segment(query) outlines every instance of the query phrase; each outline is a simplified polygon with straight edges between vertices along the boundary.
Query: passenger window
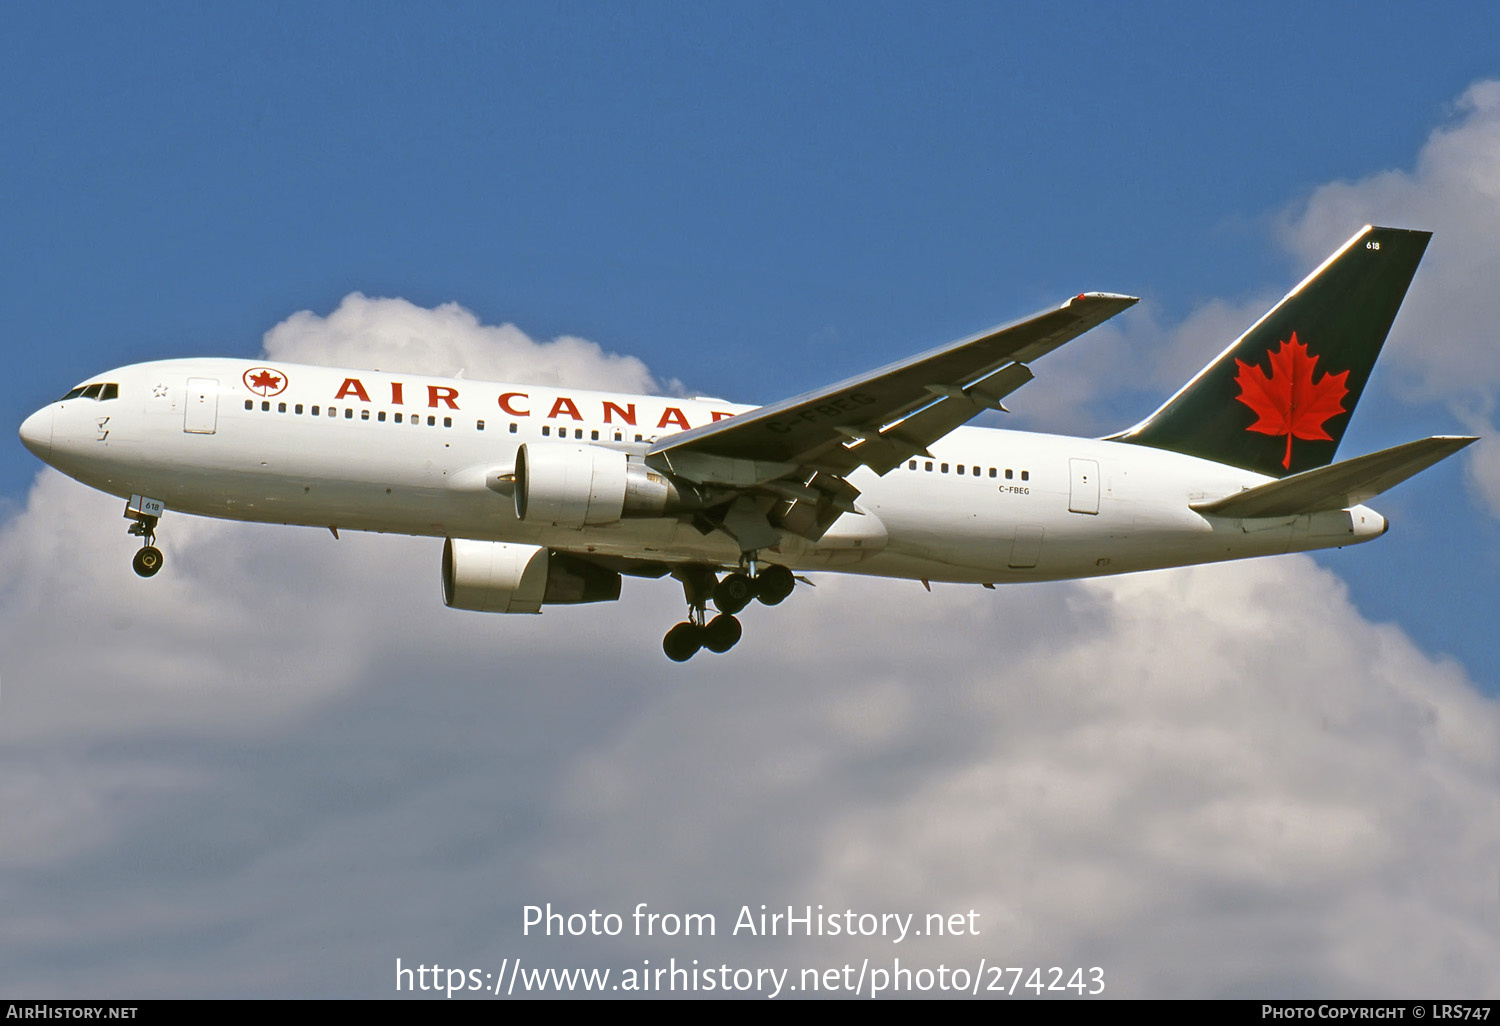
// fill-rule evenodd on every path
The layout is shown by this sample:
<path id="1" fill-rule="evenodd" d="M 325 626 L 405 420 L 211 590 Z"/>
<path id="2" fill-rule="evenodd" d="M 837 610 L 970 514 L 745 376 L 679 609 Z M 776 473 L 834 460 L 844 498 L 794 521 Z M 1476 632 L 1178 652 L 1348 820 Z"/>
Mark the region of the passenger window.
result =
<path id="1" fill-rule="evenodd" d="M 396 412 L 394 415 L 394 422 L 398 424 L 403 423 L 403 414 L 400 412 Z"/>
<path id="2" fill-rule="evenodd" d="M 955 466 L 956 474 L 961 475 L 965 475 L 965 469 L 964 465 L 960 464 Z"/>
<path id="3" fill-rule="evenodd" d="M 244 403 L 245 410 L 249 411 L 253 410 L 253 401 L 247 399 Z"/>
<path id="4" fill-rule="evenodd" d="M 485 422 L 481 419 L 476 422 L 476 429 L 483 432 Z"/>
<path id="5" fill-rule="evenodd" d="M 377 413 L 377 421 L 381 422 L 385 422 L 387 418 L 387 412 L 383 410 Z"/>
<path id="6" fill-rule="evenodd" d="M 908 470 L 916 470 L 918 465 L 916 460 L 911 460 L 908 465 Z"/>
<path id="7" fill-rule="evenodd" d="M 368 421 L 370 418 L 370 412 L 367 408 L 360 411 L 360 419 L 363 421 Z"/>
<path id="8" fill-rule="evenodd" d="M 518 424 L 512 421 L 509 425 L 509 433 L 514 434 L 518 432 Z"/>
<path id="9" fill-rule="evenodd" d="M 303 404 L 296 404 L 294 408 L 294 413 L 298 415 L 303 414 L 304 410 Z"/>
<path id="10" fill-rule="evenodd" d="M 992 466 L 989 470 L 989 477 L 993 479 L 997 477 L 997 469 Z"/>
<path id="11" fill-rule="evenodd" d="M 118 383 L 106 383 L 100 395 L 100 400 L 112 400 L 118 398 Z"/>
<path id="12" fill-rule="evenodd" d="M 337 409 L 331 406 L 327 408 L 327 416 L 332 417 L 337 417 Z"/>
<path id="13" fill-rule="evenodd" d="M 345 419 L 353 419 L 354 412 L 352 408 L 345 408 L 344 415 Z"/>
<path id="14" fill-rule="evenodd" d="M 310 412 L 312 416 L 319 416 L 321 412 L 321 408 L 318 404 L 311 407 Z"/>
<path id="15" fill-rule="evenodd" d="M 443 426 L 446 428 L 452 428 L 452 418 L 445 416 L 443 420 Z"/>
<path id="16" fill-rule="evenodd" d="M 1023 470 L 1021 473 L 1021 481 L 1029 481 L 1029 471 Z"/>
<path id="17" fill-rule="evenodd" d="M 542 429 L 542 434 L 545 438 L 550 436 L 550 426 L 544 425 Z"/>
<path id="18" fill-rule="evenodd" d="M 932 472 L 934 468 L 933 462 L 927 461 L 925 465 L 925 472 Z"/>
<path id="19" fill-rule="evenodd" d="M 599 438 L 599 434 L 598 430 L 591 430 L 591 440 L 597 441 Z"/>
<path id="20" fill-rule="evenodd" d="M 427 426 L 436 426 L 436 417 L 430 414 L 427 418 Z"/>
<path id="21" fill-rule="evenodd" d="M 1009 480 L 1013 479 L 1013 469 L 1006 469 L 1005 474 L 1005 479 Z"/>
<path id="22" fill-rule="evenodd" d="M 262 401 L 261 406 L 262 412 L 269 412 L 270 408 L 270 404 L 269 401 Z"/>
<path id="23" fill-rule="evenodd" d="M 280 402 L 278 405 L 278 412 L 283 414 L 287 412 L 287 404 L 284 402 Z"/>
<path id="24" fill-rule="evenodd" d="M 946 475 L 949 471 L 949 466 L 946 462 L 940 464 L 940 472 Z"/>

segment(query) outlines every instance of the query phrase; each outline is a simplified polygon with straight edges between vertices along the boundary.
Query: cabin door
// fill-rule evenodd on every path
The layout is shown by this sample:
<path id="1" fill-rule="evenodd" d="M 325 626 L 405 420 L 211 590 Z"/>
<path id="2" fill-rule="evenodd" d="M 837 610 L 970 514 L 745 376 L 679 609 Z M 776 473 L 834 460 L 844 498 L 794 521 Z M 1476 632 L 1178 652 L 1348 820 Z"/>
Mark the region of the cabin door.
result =
<path id="1" fill-rule="evenodd" d="M 211 434 L 216 432 L 218 392 L 218 383 L 216 379 L 202 378 L 188 378 L 184 418 L 184 432 L 189 433 Z"/>

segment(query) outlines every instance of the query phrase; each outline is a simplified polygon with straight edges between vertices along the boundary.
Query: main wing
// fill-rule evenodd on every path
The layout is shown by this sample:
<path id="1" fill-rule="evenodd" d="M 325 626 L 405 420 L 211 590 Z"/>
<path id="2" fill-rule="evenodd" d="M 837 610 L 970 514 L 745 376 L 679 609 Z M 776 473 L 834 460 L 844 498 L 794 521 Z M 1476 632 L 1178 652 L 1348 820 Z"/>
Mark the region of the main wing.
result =
<path id="1" fill-rule="evenodd" d="M 817 539 L 840 511 L 852 511 L 857 490 L 844 478 L 862 465 L 884 475 L 986 409 L 1001 408 L 1000 400 L 1033 377 L 1028 364 L 1136 303 L 1136 297 L 1088 292 L 1059 306 L 818 390 L 662 439 L 648 451 L 647 464 L 702 485 L 772 495 L 790 507 L 771 511 L 772 525 Z M 728 528 L 745 546 L 756 531 Z M 743 524 L 751 511 L 740 503 L 733 516 Z"/>

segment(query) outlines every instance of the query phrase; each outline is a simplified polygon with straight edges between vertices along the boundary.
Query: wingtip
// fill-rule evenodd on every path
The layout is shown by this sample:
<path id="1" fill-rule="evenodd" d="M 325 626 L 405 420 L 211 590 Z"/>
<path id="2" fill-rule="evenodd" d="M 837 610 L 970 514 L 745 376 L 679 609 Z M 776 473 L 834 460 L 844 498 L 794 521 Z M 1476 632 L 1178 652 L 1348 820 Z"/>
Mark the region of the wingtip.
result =
<path id="1" fill-rule="evenodd" d="M 1070 305 L 1076 302 L 1100 302 L 1121 303 L 1127 306 L 1139 302 L 1139 297 L 1105 292 L 1088 292 L 1079 294 L 1064 305 Z"/>
<path id="2" fill-rule="evenodd" d="M 1432 230 L 1408 228 L 1386 225 L 1375 225 L 1367 224 L 1354 236 L 1356 240 L 1370 233 L 1402 234 L 1414 237 L 1421 237 L 1429 239 L 1433 234 Z"/>

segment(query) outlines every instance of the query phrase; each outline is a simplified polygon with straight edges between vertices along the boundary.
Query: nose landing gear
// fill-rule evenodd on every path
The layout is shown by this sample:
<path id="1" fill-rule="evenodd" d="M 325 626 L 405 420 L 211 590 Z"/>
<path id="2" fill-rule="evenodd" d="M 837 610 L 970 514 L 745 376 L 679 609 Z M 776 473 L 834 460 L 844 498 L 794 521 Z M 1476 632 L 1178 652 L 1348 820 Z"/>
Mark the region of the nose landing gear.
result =
<path id="1" fill-rule="evenodd" d="M 776 605 L 790 595 L 797 582 L 790 569 L 779 565 L 770 565 L 757 572 L 752 558 L 746 565 L 746 569 L 733 572 L 719 580 L 714 569 L 706 566 L 689 566 L 673 572 L 673 576 L 682 582 L 689 609 L 688 619 L 670 628 L 663 641 L 663 651 L 672 661 L 685 662 L 703 648 L 718 653 L 728 652 L 742 637 L 742 626 L 735 616 L 754 598 L 767 605 Z M 708 619 L 707 604 L 711 599 L 719 614 Z"/>
<path id="2" fill-rule="evenodd" d="M 132 560 L 133 569 L 141 577 L 153 577 L 162 567 L 164 560 L 163 554 L 155 545 L 155 528 L 164 509 L 162 501 L 133 495 L 127 505 L 125 517 L 133 521 L 128 530 L 129 535 L 142 537 L 143 545 Z"/>

